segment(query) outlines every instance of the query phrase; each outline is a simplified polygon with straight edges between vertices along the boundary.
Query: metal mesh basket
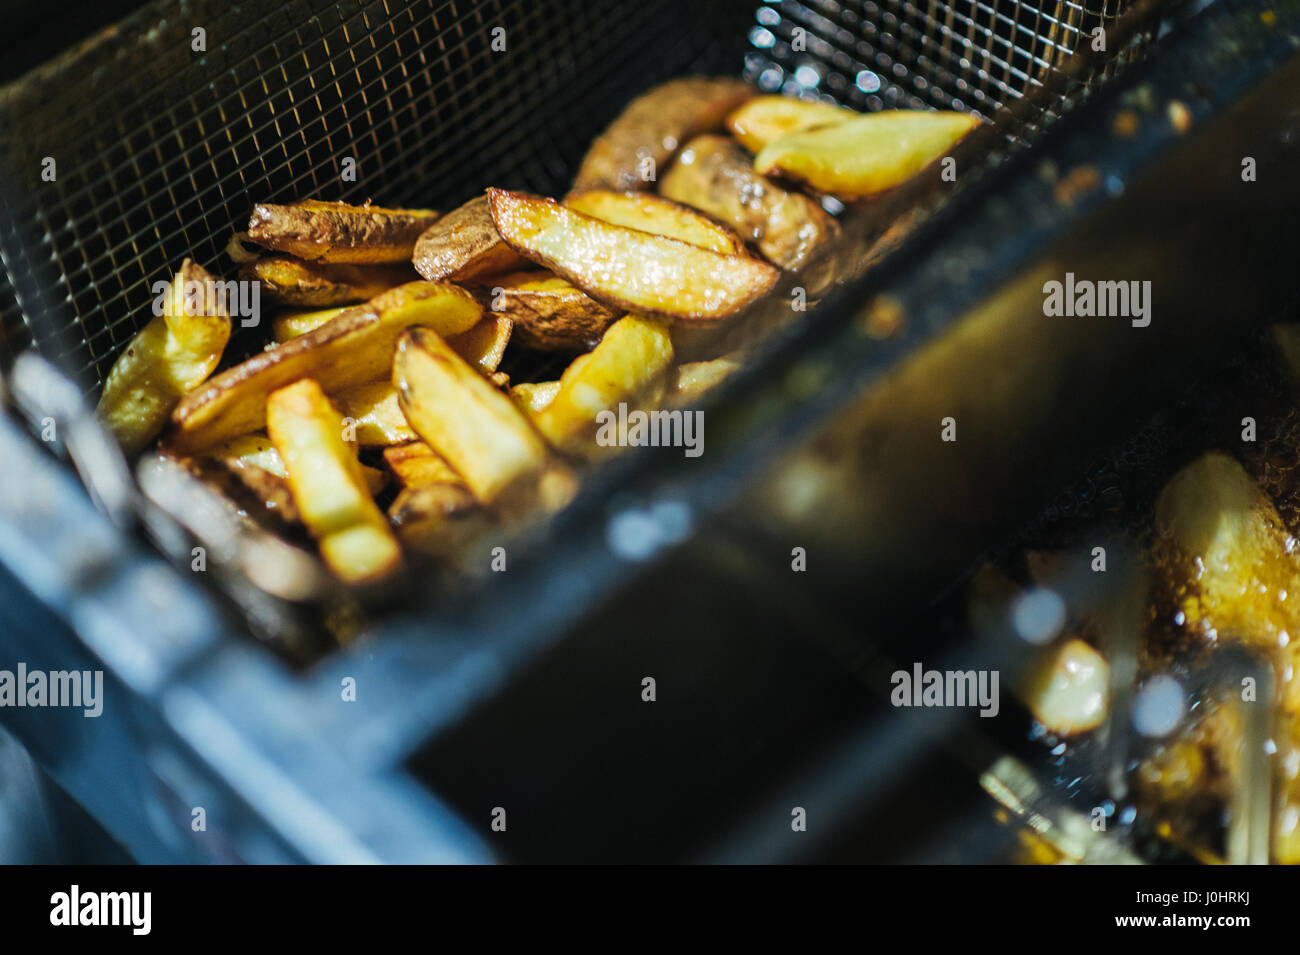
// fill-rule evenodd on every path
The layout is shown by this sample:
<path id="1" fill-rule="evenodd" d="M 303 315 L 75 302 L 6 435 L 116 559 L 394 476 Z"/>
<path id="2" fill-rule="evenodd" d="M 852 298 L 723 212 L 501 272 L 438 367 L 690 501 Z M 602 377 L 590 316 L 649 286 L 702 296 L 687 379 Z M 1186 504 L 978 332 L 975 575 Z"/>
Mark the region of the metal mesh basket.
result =
<path id="1" fill-rule="evenodd" d="M 312 196 L 447 208 L 492 184 L 554 194 L 564 189 L 587 143 L 628 98 L 668 76 L 683 72 L 742 72 L 761 88 L 831 98 L 860 109 L 937 107 L 974 110 L 988 116 L 1039 87 L 1096 25 L 1112 23 L 1122 7 L 1114 0 L 1096 11 L 1071 0 L 902 3 L 716 3 L 701 9 L 673 0 L 651 4 L 492 2 L 296 1 L 270 6 L 159 2 L 0 92 L 0 166 L 19 187 L 1 198 L 0 359 L 33 344 L 93 390 L 145 318 L 152 287 L 187 254 L 212 267 L 230 266 L 221 251 L 254 202 Z M 341 179 L 341 163 L 349 157 L 358 164 L 355 182 Z M 1048 97 L 1041 109 L 1051 110 L 1078 88 Z M 506 50 L 493 50 L 493 31 L 500 29 Z M 42 178 L 47 159 L 54 161 L 52 182 Z"/>

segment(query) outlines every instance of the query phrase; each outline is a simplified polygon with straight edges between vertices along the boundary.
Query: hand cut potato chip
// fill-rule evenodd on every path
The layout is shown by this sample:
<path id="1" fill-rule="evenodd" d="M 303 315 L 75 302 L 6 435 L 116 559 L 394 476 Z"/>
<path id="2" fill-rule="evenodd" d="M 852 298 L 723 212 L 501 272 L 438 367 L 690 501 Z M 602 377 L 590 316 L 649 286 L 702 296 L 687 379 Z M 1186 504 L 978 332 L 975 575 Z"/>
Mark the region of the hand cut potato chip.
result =
<path id="1" fill-rule="evenodd" d="M 534 419 L 537 428 L 554 447 L 568 454 L 584 457 L 599 453 L 593 439 L 598 426 L 597 416 L 601 411 L 612 410 L 622 401 L 635 408 L 657 403 L 673 359 L 672 345 L 666 324 L 655 319 L 628 314 L 611 326 L 595 349 L 575 362 L 562 376 L 559 389 L 553 398 Z"/>
<path id="2" fill-rule="evenodd" d="M 485 316 L 469 330 L 446 338 L 447 344 L 460 355 L 486 375 L 496 372 L 502 360 L 513 331 L 513 323 L 509 316 L 496 314 Z"/>
<path id="3" fill-rule="evenodd" d="M 689 404 L 695 402 L 706 392 L 724 379 L 739 367 L 738 363 L 732 359 L 721 358 L 713 360 L 688 363 L 677 366 L 674 386 L 669 397 L 672 402 L 678 404 Z"/>
<path id="4" fill-rule="evenodd" d="M 342 312 L 343 306 L 316 310 L 299 310 L 284 312 L 276 316 L 272 323 L 272 334 L 277 343 L 281 343 L 300 336 L 324 324 Z"/>
<path id="5" fill-rule="evenodd" d="M 669 162 L 679 146 L 692 136 L 719 128 L 728 114 L 756 92 L 744 82 L 728 78 L 688 77 L 667 82 L 632 101 L 614 122 L 593 144 L 583 162 L 574 184 L 575 189 L 653 190 L 656 173 Z"/>
<path id="6" fill-rule="evenodd" d="M 802 100 L 780 95 L 768 95 L 753 98 L 732 113 L 726 123 L 728 129 L 742 145 L 752 153 L 757 153 L 768 143 L 792 132 L 842 122 L 860 115 L 856 111 L 828 103 Z"/>
<path id="7" fill-rule="evenodd" d="M 231 333 L 231 321 L 215 286 L 219 280 L 187 258 L 174 278 L 163 304 L 163 314 L 153 318 L 122 352 L 107 377 L 97 413 L 128 454 L 137 452 L 162 431 L 170 414 L 185 393 L 199 386 L 216 369 Z"/>
<path id="8" fill-rule="evenodd" d="M 500 499 L 530 492 L 547 461 L 545 444 L 516 405 L 436 335 L 424 328 L 411 328 L 399 338 L 393 365 L 393 381 L 408 421 L 423 440 L 452 466 L 482 503 L 491 505 Z"/>
<path id="9" fill-rule="evenodd" d="M 482 316 L 482 308 L 464 289 L 439 283 L 413 282 L 386 292 L 362 306 L 348 309 L 322 327 L 255 356 L 220 374 L 184 398 L 173 413 L 172 445 L 180 451 L 193 451 L 227 438 L 259 430 L 264 425 L 266 398 L 273 391 L 301 378 L 313 378 L 327 391 L 334 392 L 380 379 L 391 364 L 394 342 L 404 329 L 419 324 L 451 336 L 470 329 Z"/>
<path id="10" fill-rule="evenodd" d="M 609 307 L 682 319 L 717 319 L 736 313 L 771 290 L 780 274 L 769 264 L 747 256 L 725 255 L 673 239 L 615 225 L 582 214 L 547 199 L 492 188 L 488 199 L 499 234 L 517 251 L 560 275 Z"/>
<path id="11" fill-rule="evenodd" d="M 407 265 L 357 265 L 308 262 L 286 255 L 275 255 L 261 258 L 240 268 L 239 277 L 246 281 L 257 281 L 267 301 L 301 307 L 322 308 L 366 301 L 389 289 L 411 281 L 416 277 Z"/>
<path id="12" fill-rule="evenodd" d="M 613 224 L 678 239 L 723 254 L 745 254 L 744 242 L 734 232 L 694 210 L 670 200 L 648 193 L 621 193 L 604 190 L 590 190 L 572 194 L 563 201 L 566 206 L 584 214 Z"/>
<path id="13" fill-rule="evenodd" d="M 520 268 L 525 263 L 498 235 L 489 210 L 486 196 L 478 196 L 448 214 L 424 232 L 417 241 L 413 257 L 414 267 L 421 276 L 432 281 L 447 281 L 466 284 L 484 280 L 488 277 Z"/>
<path id="14" fill-rule="evenodd" d="M 424 441 L 414 440 L 409 443 L 386 448 L 384 452 L 385 461 L 405 487 L 417 487 L 433 484 L 450 483 L 464 485 L 463 481 L 451 466 Z"/>
<path id="15" fill-rule="evenodd" d="M 947 153 L 962 138 L 981 122 L 972 114 L 947 111 L 897 110 L 863 115 L 839 124 L 791 133 L 766 145 L 754 160 L 754 170 L 762 175 L 775 175 L 806 183 L 815 189 L 846 199 L 870 198 L 898 186 Z"/>
<path id="16" fill-rule="evenodd" d="M 325 562 L 342 580 L 355 583 L 371 581 L 394 570 L 401 561 L 400 547 L 389 527 L 388 521 L 372 500 L 355 454 L 355 447 L 344 440 L 342 418 L 316 382 L 306 378 L 270 394 L 266 407 L 268 432 L 287 469 L 289 485 L 303 521 L 318 540 Z"/>
<path id="17" fill-rule="evenodd" d="M 531 416 L 541 412 L 558 393 L 561 384 L 559 380 L 535 383 L 522 383 L 515 386 L 510 390 L 510 394 L 517 404 Z"/>
<path id="18" fill-rule="evenodd" d="M 354 386 L 340 391 L 334 397 L 334 401 L 359 445 L 369 447 L 384 447 L 415 440 L 416 436 L 401 410 L 396 392 L 389 380 L 382 379 L 377 381 Z"/>
<path id="19" fill-rule="evenodd" d="M 439 216 L 432 210 L 389 209 L 371 205 L 355 206 L 339 202 L 304 200 L 285 205 L 258 203 L 249 218 L 248 237 L 265 248 L 293 255 L 305 260 L 335 263 L 372 264 L 409 262 L 417 239 Z"/>
<path id="20" fill-rule="evenodd" d="M 492 286 L 484 296 L 486 307 L 513 323 L 515 340 L 525 347 L 545 351 L 568 351 L 591 348 L 618 315 L 563 279 L 543 270 L 507 274 L 491 281 Z"/>
<path id="21" fill-rule="evenodd" d="M 839 225 L 816 201 L 800 193 L 788 191 L 754 171 L 752 161 L 740 147 L 725 137 L 708 135 L 690 141 L 660 184 L 661 195 L 702 211 L 735 229 L 741 237 L 755 244 L 764 257 L 784 269 L 799 270 L 818 249 L 832 241 L 839 233 Z"/>
<path id="22" fill-rule="evenodd" d="M 461 355 L 486 373 L 494 372 L 502 360 L 511 335 L 512 323 L 508 315 L 494 315 L 485 317 L 470 329 L 462 333 L 448 337 L 448 343 Z M 277 317 L 275 321 L 275 336 L 280 343 L 298 337 L 329 322 L 344 310 L 340 308 L 306 312 L 296 312 Z M 384 370 L 384 379 L 389 378 L 388 370 Z"/>

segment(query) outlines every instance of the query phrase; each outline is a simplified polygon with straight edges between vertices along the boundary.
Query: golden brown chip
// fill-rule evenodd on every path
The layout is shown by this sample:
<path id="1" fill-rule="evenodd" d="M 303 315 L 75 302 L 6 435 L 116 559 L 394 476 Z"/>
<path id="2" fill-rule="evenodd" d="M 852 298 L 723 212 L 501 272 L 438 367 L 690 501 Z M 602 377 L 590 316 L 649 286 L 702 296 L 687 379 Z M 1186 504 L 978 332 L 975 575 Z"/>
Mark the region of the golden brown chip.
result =
<path id="1" fill-rule="evenodd" d="M 812 188 L 848 200 L 874 197 L 901 184 L 947 153 L 961 139 L 978 125 L 981 119 L 968 113 L 922 110 L 893 110 L 862 115 L 841 123 L 791 133 L 767 144 L 754 160 L 754 170 L 761 175 L 778 176 L 808 184 Z"/>
<path id="2" fill-rule="evenodd" d="M 414 268 L 427 280 L 471 283 L 522 267 L 523 261 L 498 235 L 491 217 L 486 196 L 478 196 L 449 213 L 425 231 L 417 241 L 413 256 Z"/>
<path id="3" fill-rule="evenodd" d="M 657 404 L 672 362 L 673 350 L 666 325 L 662 321 L 629 314 L 612 325 L 595 349 L 590 353 L 579 357 L 562 376 L 557 393 L 533 419 L 537 428 L 554 447 L 570 455 L 586 457 L 601 453 L 593 440 L 598 428 L 598 414 L 613 410 L 621 401 L 634 408 L 651 407 Z"/>
<path id="4" fill-rule="evenodd" d="M 852 110 L 824 102 L 800 100 L 780 95 L 768 95 L 753 98 L 732 113 L 726 123 L 728 129 L 744 147 L 752 153 L 757 153 L 770 142 L 792 132 L 842 122 L 860 115 Z"/>
<path id="5" fill-rule="evenodd" d="M 119 355 L 106 380 L 97 413 L 128 454 L 139 451 L 163 430 L 168 418 L 184 394 L 202 384 L 217 367 L 231 333 L 231 321 L 218 286 L 219 280 L 187 258 L 173 279 L 162 303 L 162 313 L 153 318 Z"/>
<path id="6" fill-rule="evenodd" d="M 582 213 L 617 225 L 678 239 L 700 247 L 726 254 L 745 254 L 745 243 L 731 230 L 694 210 L 665 198 L 649 193 L 621 193 L 605 190 L 590 190 L 569 195 L 564 201 L 565 205 Z"/>
<path id="7" fill-rule="evenodd" d="M 409 328 L 398 340 L 393 366 L 393 381 L 408 421 L 420 437 L 455 469 L 481 503 L 492 504 L 501 498 L 530 493 L 547 461 L 545 444 L 512 400 L 462 358 L 437 335 L 424 328 Z"/>
<path id="8" fill-rule="evenodd" d="M 258 203 L 251 214 L 248 231 L 249 238 L 263 247 L 311 261 L 360 264 L 400 263 L 410 261 L 416 240 L 438 217 L 438 212 L 421 209 L 392 209 L 369 205 L 355 206 L 339 202 L 305 200 L 285 205 Z"/>
<path id="9" fill-rule="evenodd" d="M 514 340 L 524 347 L 542 351 L 572 351 L 592 347 L 619 314 L 607 308 L 567 281 L 546 270 L 506 274 L 493 280 L 491 287 L 484 290 L 482 297 L 487 308 L 512 322 Z"/>
<path id="10" fill-rule="evenodd" d="M 385 517 L 373 501 L 355 454 L 355 446 L 344 439 L 342 418 L 315 381 L 304 379 L 272 393 L 266 401 L 267 431 L 285 466 L 290 487 L 301 518 L 318 541 L 326 563 L 343 580 L 354 583 L 367 582 L 391 573 L 400 563 L 402 553 Z"/>
<path id="11" fill-rule="evenodd" d="M 274 255 L 261 258 L 240 268 L 239 276 L 242 280 L 260 282 L 260 293 L 270 302 L 310 308 L 322 308 L 366 301 L 389 289 L 413 280 L 415 275 L 408 265 L 357 265 L 308 262 L 286 255 Z"/>
<path id="12" fill-rule="evenodd" d="M 653 190 L 656 175 L 661 172 L 682 144 L 695 135 L 719 128 L 728 114 L 756 93 L 744 82 L 728 78 L 688 77 L 667 82 L 632 101 L 612 124 L 593 144 L 583 162 L 574 184 L 574 189 Z"/>
<path id="13" fill-rule="evenodd" d="M 433 484 L 465 484 L 451 466 L 426 443 L 418 439 L 408 443 L 385 448 L 384 460 L 405 487 L 417 487 Z"/>
<path id="14" fill-rule="evenodd" d="M 661 195 L 697 209 L 725 223 L 758 248 L 765 258 L 784 269 L 797 270 L 819 249 L 839 235 L 839 225 L 816 201 L 800 193 L 789 191 L 754 171 L 752 161 L 738 145 L 723 136 L 701 136 L 687 144 L 660 184 Z"/>
<path id="15" fill-rule="evenodd" d="M 489 202 L 498 233 L 521 254 L 547 267 L 610 308 L 684 319 L 717 319 L 734 314 L 771 291 L 780 272 L 767 263 L 748 256 L 724 255 L 674 239 L 616 225 L 581 214 L 549 199 L 494 189 L 489 190 Z"/>

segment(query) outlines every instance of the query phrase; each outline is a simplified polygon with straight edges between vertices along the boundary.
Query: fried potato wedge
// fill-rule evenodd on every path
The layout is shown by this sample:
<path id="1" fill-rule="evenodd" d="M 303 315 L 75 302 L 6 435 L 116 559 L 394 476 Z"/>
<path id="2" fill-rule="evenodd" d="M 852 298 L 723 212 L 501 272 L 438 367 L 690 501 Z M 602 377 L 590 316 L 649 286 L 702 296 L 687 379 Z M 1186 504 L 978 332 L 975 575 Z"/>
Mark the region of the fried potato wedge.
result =
<path id="1" fill-rule="evenodd" d="M 739 367 L 738 363 L 732 359 L 720 358 L 715 360 L 686 363 L 680 365 L 676 368 L 674 385 L 668 397 L 671 402 L 677 404 L 689 404 L 695 402 L 706 392 L 724 379 Z"/>
<path id="2" fill-rule="evenodd" d="M 399 337 L 393 364 L 393 381 L 407 419 L 420 437 L 455 469 L 481 503 L 488 504 L 531 491 L 548 458 L 544 442 L 517 406 L 437 335 L 423 328 L 410 328 Z"/>
<path id="3" fill-rule="evenodd" d="M 406 420 L 391 380 L 391 368 L 384 370 L 384 378 L 342 390 L 335 395 L 335 403 L 352 429 L 356 442 L 365 447 L 383 447 L 415 441 L 417 436 Z M 447 338 L 447 343 L 466 360 L 490 376 L 500 362 L 510 335 L 511 323 L 505 318 L 490 315 L 474 325 L 470 330 Z"/>
<path id="4" fill-rule="evenodd" d="M 219 280 L 187 258 L 173 279 L 162 305 L 162 314 L 154 317 L 121 353 L 107 377 L 97 413 L 129 455 L 138 452 L 162 431 L 168 418 L 185 393 L 201 385 L 216 368 L 231 334 L 231 320 L 214 284 Z"/>
<path id="5" fill-rule="evenodd" d="M 660 195 L 704 212 L 734 229 L 744 239 L 753 243 L 766 259 L 784 269 L 795 270 L 801 268 L 814 252 L 839 235 L 839 224 L 814 200 L 798 192 L 790 191 L 757 174 L 747 153 L 727 137 L 709 135 L 696 138 L 686 145 L 660 184 Z"/>
<path id="6" fill-rule="evenodd" d="M 533 383 L 521 383 L 511 388 L 510 395 L 521 408 L 531 416 L 540 413 L 554 398 L 561 386 L 561 381 L 552 381 Z"/>
<path id="7" fill-rule="evenodd" d="M 276 342 L 281 343 L 300 336 L 321 326 L 343 311 L 343 306 L 323 309 L 311 310 L 296 310 L 281 313 L 274 318 L 272 324 L 272 334 Z"/>
<path id="8" fill-rule="evenodd" d="M 286 255 L 275 255 L 258 259 L 241 267 L 238 275 L 242 280 L 259 282 L 261 294 L 270 302 L 310 308 L 345 305 L 369 300 L 387 290 L 411 281 L 416 277 L 407 265 L 357 265 L 308 262 Z"/>
<path id="9" fill-rule="evenodd" d="M 567 281 L 545 270 L 506 274 L 494 280 L 484 296 L 488 308 L 513 323 L 515 341 L 527 348 L 544 351 L 569 351 L 591 348 L 619 313 L 607 308 Z"/>
<path id="10" fill-rule="evenodd" d="M 572 210 L 552 200 L 492 188 L 488 199 L 499 234 L 517 251 L 561 276 L 610 308 L 681 319 L 719 319 L 735 313 L 771 291 L 780 272 L 767 263 L 747 256 L 725 255 L 674 239 L 611 224 Z"/>
<path id="11" fill-rule="evenodd" d="M 450 559 L 461 553 L 465 545 L 496 523 L 494 515 L 477 502 L 468 488 L 461 482 L 452 483 L 445 482 L 409 487 L 400 492 L 389 509 L 389 517 L 403 546 L 410 550 L 437 560 Z"/>
<path id="12" fill-rule="evenodd" d="M 317 539 L 326 564 L 343 580 L 353 583 L 368 582 L 392 572 L 401 562 L 401 551 L 386 518 L 371 498 L 353 446 L 344 440 L 342 417 L 316 382 L 305 378 L 270 394 L 266 407 L 268 433 L 287 469 L 289 485 L 303 522 Z"/>
<path id="13" fill-rule="evenodd" d="M 622 401 L 635 408 L 657 404 L 674 357 L 667 325 L 655 319 L 636 315 L 627 315 L 611 326 L 594 350 L 575 361 L 562 377 L 556 395 L 534 419 L 537 428 L 556 449 L 576 457 L 588 457 L 600 452 L 594 440 L 598 425 L 597 416 L 600 412 L 613 409 Z"/>
<path id="14" fill-rule="evenodd" d="M 842 122 L 860 115 L 856 111 L 833 104 L 802 100 L 780 95 L 756 96 L 731 113 L 726 122 L 726 127 L 741 144 L 752 153 L 757 153 L 771 141 L 793 132 Z"/>
<path id="15" fill-rule="evenodd" d="M 632 101 L 592 146 L 584 159 L 574 184 L 574 190 L 611 189 L 620 191 L 653 189 L 655 174 L 669 162 L 680 146 L 693 136 L 720 128 L 727 115 L 756 93 L 744 82 L 728 78 L 688 77 L 667 82 Z"/>
<path id="16" fill-rule="evenodd" d="M 421 235 L 416 243 L 413 256 L 414 267 L 421 276 L 431 281 L 447 281 L 465 284 L 481 281 L 491 276 L 519 269 L 525 264 L 522 258 L 501 239 L 492 220 L 486 196 L 478 196 L 444 216 Z"/>
<path id="17" fill-rule="evenodd" d="M 460 355 L 486 375 L 496 372 L 503 358 L 513 330 L 513 321 L 506 315 L 495 314 L 486 316 L 467 331 L 447 338 L 447 343 Z"/>
<path id="18" fill-rule="evenodd" d="M 249 221 L 248 236 L 254 242 L 268 249 L 296 256 L 304 260 L 331 263 L 369 264 L 409 262 L 417 239 L 439 217 L 437 211 L 421 209 L 391 209 L 368 205 L 356 206 L 338 202 L 304 200 L 285 205 L 262 203 L 255 205 Z"/>
<path id="19" fill-rule="evenodd" d="M 979 118 L 967 113 L 921 110 L 895 110 L 862 115 L 842 123 L 791 133 L 767 144 L 754 159 L 754 170 L 761 175 L 776 176 L 808 184 L 812 188 L 846 199 L 871 198 L 900 185 L 949 151 L 953 146 L 980 123 Z"/>
<path id="20" fill-rule="evenodd" d="M 416 436 L 401 410 L 396 393 L 389 380 L 382 379 L 341 390 L 334 396 L 334 400 L 358 445 L 370 447 L 385 447 L 415 440 Z"/>
<path id="21" fill-rule="evenodd" d="M 745 254 L 745 243 L 734 232 L 694 210 L 673 201 L 648 193 L 622 193 L 605 190 L 590 190 L 572 194 L 563 201 L 565 205 L 586 215 L 617 225 L 678 239 L 723 254 Z"/>
<path id="22" fill-rule="evenodd" d="M 512 323 L 507 315 L 495 315 L 485 317 L 468 331 L 449 337 L 448 341 L 462 356 L 489 374 L 495 371 L 502 360 L 511 335 Z M 300 336 L 325 324 L 344 310 L 340 308 L 303 312 L 287 313 L 275 319 L 274 326 L 276 340 L 281 343 Z M 389 376 L 385 370 L 385 379 Z"/>
<path id="23" fill-rule="evenodd" d="M 205 385 L 187 395 L 173 411 L 172 446 L 183 451 L 195 451 L 221 440 L 262 429 L 265 421 L 266 398 L 270 393 L 299 379 L 312 377 L 327 391 L 336 392 L 381 378 L 391 363 L 394 343 L 401 332 L 412 325 L 423 325 L 441 334 L 454 335 L 468 330 L 482 317 L 482 308 L 468 292 L 449 284 L 412 282 L 381 294 L 364 305 L 351 308 L 311 332 L 256 355 L 210 379 Z"/>
<path id="24" fill-rule="evenodd" d="M 463 481 L 453 468 L 424 441 L 414 440 L 408 443 L 385 448 L 384 460 L 405 487 L 417 487 L 434 484 L 450 483 L 464 485 Z"/>

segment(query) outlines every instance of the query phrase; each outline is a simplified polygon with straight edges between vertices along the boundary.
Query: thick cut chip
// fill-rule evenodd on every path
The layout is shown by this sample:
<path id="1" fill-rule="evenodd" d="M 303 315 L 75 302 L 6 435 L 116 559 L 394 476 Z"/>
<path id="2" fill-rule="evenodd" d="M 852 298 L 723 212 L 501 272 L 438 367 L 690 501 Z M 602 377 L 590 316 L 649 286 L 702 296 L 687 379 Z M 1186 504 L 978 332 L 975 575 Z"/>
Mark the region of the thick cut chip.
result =
<path id="1" fill-rule="evenodd" d="M 724 379 L 738 368 L 738 363 L 734 359 L 721 358 L 712 360 L 680 364 L 676 370 L 674 387 L 668 396 L 671 402 L 677 404 L 690 404 L 699 399 L 702 395 Z"/>
<path id="2" fill-rule="evenodd" d="M 607 308 L 567 281 L 544 269 L 505 275 L 495 279 L 483 295 L 487 308 L 513 323 L 515 340 L 524 347 L 544 351 L 573 351 L 592 347 L 619 313 Z"/>
<path id="3" fill-rule="evenodd" d="M 571 210 L 552 200 L 494 189 L 489 191 L 489 201 L 498 232 L 517 251 L 561 276 L 610 308 L 682 319 L 719 319 L 739 311 L 771 290 L 780 275 L 776 268 L 752 257 L 721 254 L 677 240 L 611 224 Z"/>
<path id="4" fill-rule="evenodd" d="M 308 262 L 286 255 L 275 255 L 258 259 L 242 267 L 239 273 L 241 280 L 260 282 L 260 294 L 270 302 L 308 308 L 320 308 L 363 302 L 399 285 L 410 282 L 415 276 L 408 265 L 357 265 Z"/>
<path id="5" fill-rule="evenodd" d="M 635 99 L 593 144 L 583 162 L 574 184 L 574 189 L 652 190 L 655 179 L 683 143 L 693 136 L 720 128 L 727 115 L 753 95 L 755 91 L 743 82 L 728 78 L 689 77 L 670 81 Z"/>
<path id="6" fill-rule="evenodd" d="M 231 334 L 230 314 L 222 300 L 226 285 L 190 260 L 185 259 L 162 300 L 162 314 L 156 316 L 126 347 L 107 376 L 97 413 L 128 453 L 138 452 L 162 431 L 168 418 L 184 394 L 202 384 L 216 368 Z"/>
<path id="7" fill-rule="evenodd" d="M 318 541 L 324 561 L 343 580 L 354 583 L 367 582 L 386 575 L 400 565 L 401 549 L 385 517 L 372 500 L 352 444 L 345 441 L 342 418 L 317 383 L 307 378 L 274 392 L 267 401 L 267 431 L 287 470 L 287 478 L 300 517 Z"/>
<path id="8" fill-rule="evenodd" d="M 457 287 L 438 283 L 415 282 L 387 291 L 364 305 L 346 310 L 331 321 L 302 336 L 259 354 L 220 374 L 184 398 L 173 413 L 172 444 L 180 451 L 194 451 L 226 438 L 263 428 L 267 395 L 301 378 L 314 378 L 326 391 L 334 393 L 379 379 L 391 365 L 394 343 L 402 330 L 418 324 L 450 336 L 468 330 L 481 318 L 482 308 L 469 293 Z"/>
<path id="9" fill-rule="evenodd" d="M 531 415 L 535 415 L 539 413 L 552 401 L 559 390 L 561 382 L 557 380 L 534 383 L 522 383 L 511 388 L 510 395 L 521 408 Z"/>
<path id="10" fill-rule="evenodd" d="M 546 446 L 515 403 L 436 335 L 423 328 L 411 328 L 399 338 L 393 366 L 393 381 L 407 419 L 423 440 L 455 469 L 481 503 L 492 504 L 499 500 L 532 491 L 547 460 Z"/>
<path id="11" fill-rule="evenodd" d="M 770 142 L 795 131 L 839 123 L 860 115 L 855 111 L 829 103 L 801 100 L 779 95 L 757 96 L 734 111 L 727 119 L 727 128 L 743 146 L 752 153 L 757 153 Z"/>
<path id="12" fill-rule="evenodd" d="M 447 281 L 465 284 L 484 280 L 492 276 L 520 268 L 524 262 L 499 236 L 493 223 L 486 196 L 478 196 L 449 213 L 422 234 L 416 244 L 413 257 L 414 267 L 421 276 L 432 281 Z"/>
<path id="13" fill-rule="evenodd" d="M 419 235 L 438 218 L 438 212 L 421 209 L 391 209 L 368 205 L 355 206 L 339 202 L 305 200 L 286 205 L 260 203 L 255 206 L 250 218 L 248 233 L 250 239 L 266 248 L 293 255 L 305 260 L 333 263 L 372 264 L 409 262 Z"/>
<path id="14" fill-rule="evenodd" d="M 754 170 L 761 175 L 778 176 L 808 184 L 812 188 L 846 199 L 870 198 L 900 185 L 947 153 L 954 145 L 981 122 L 972 114 L 947 111 L 897 110 L 863 115 L 842 123 L 788 134 L 767 144 L 754 159 Z"/>
<path id="15" fill-rule="evenodd" d="M 326 323 L 344 310 L 341 306 L 323 309 L 286 311 L 276 316 L 272 323 L 273 338 L 279 343 L 298 337 Z"/>
<path id="16" fill-rule="evenodd" d="M 656 405 L 674 357 L 667 326 L 658 320 L 630 314 L 612 325 L 595 349 L 574 362 L 562 377 L 556 394 L 534 419 L 538 430 L 558 449 L 570 455 L 585 457 L 598 453 L 594 440 L 599 424 L 597 417 L 603 411 L 614 411 L 619 403 L 625 403 L 632 409 Z"/>
<path id="17" fill-rule="evenodd" d="M 493 373 L 500 364 L 511 336 L 512 323 L 508 315 L 487 316 L 467 331 L 448 338 L 448 342 L 459 353 L 486 373 Z M 317 311 L 288 313 L 275 319 L 275 338 L 282 343 L 320 327 L 339 315 L 344 309 L 326 309 Z M 384 379 L 389 378 L 388 370 L 384 370 Z"/>
<path id="18" fill-rule="evenodd" d="M 513 323 L 508 315 L 487 315 L 467 331 L 447 338 L 447 344 L 460 355 L 486 375 L 496 372 L 503 358 L 513 330 Z"/>
<path id="19" fill-rule="evenodd" d="M 423 441 L 415 440 L 408 443 L 387 448 L 384 452 L 385 461 L 405 487 L 418 487 L 426 485 L 445 483 L 464 484 L 460 477 L 447 462 Z"/>
<path id="20" fill-rule="evenodd" d="M 745 254 L 745 243 L 731 230 L 694 210 L 665 198 L 648 193 L 622 193 L 605 190 L 590 190 L 572 194 L 564 200 L 565 205 L 582 213 L 610 223 L 677 239 L 724 254 Z"/>
<path id="21" fill-rule="evenodd" d="M 397 395 L 388 379 L 381 380 L 351 387 L 336 393 L 335 403 L 349 425 L 358 444 L 369 447 L 394 445 L 415 440 L 416 436 L 401 410 Z"/>
<path id="22" fill-rule="evenodd" d="M 661 195 L 704 212 L 733 228 L 742 238 L 754 244 L 765 258 L 784 269 L 799 270 L 815 252 L 839 235 L 839 225 L 816 201 L 801 193 L 787 190 L 755 172 L 750 158 L 737 144 L 724 136 L 701 136 L 687 144 L 660 184 Z"/>

